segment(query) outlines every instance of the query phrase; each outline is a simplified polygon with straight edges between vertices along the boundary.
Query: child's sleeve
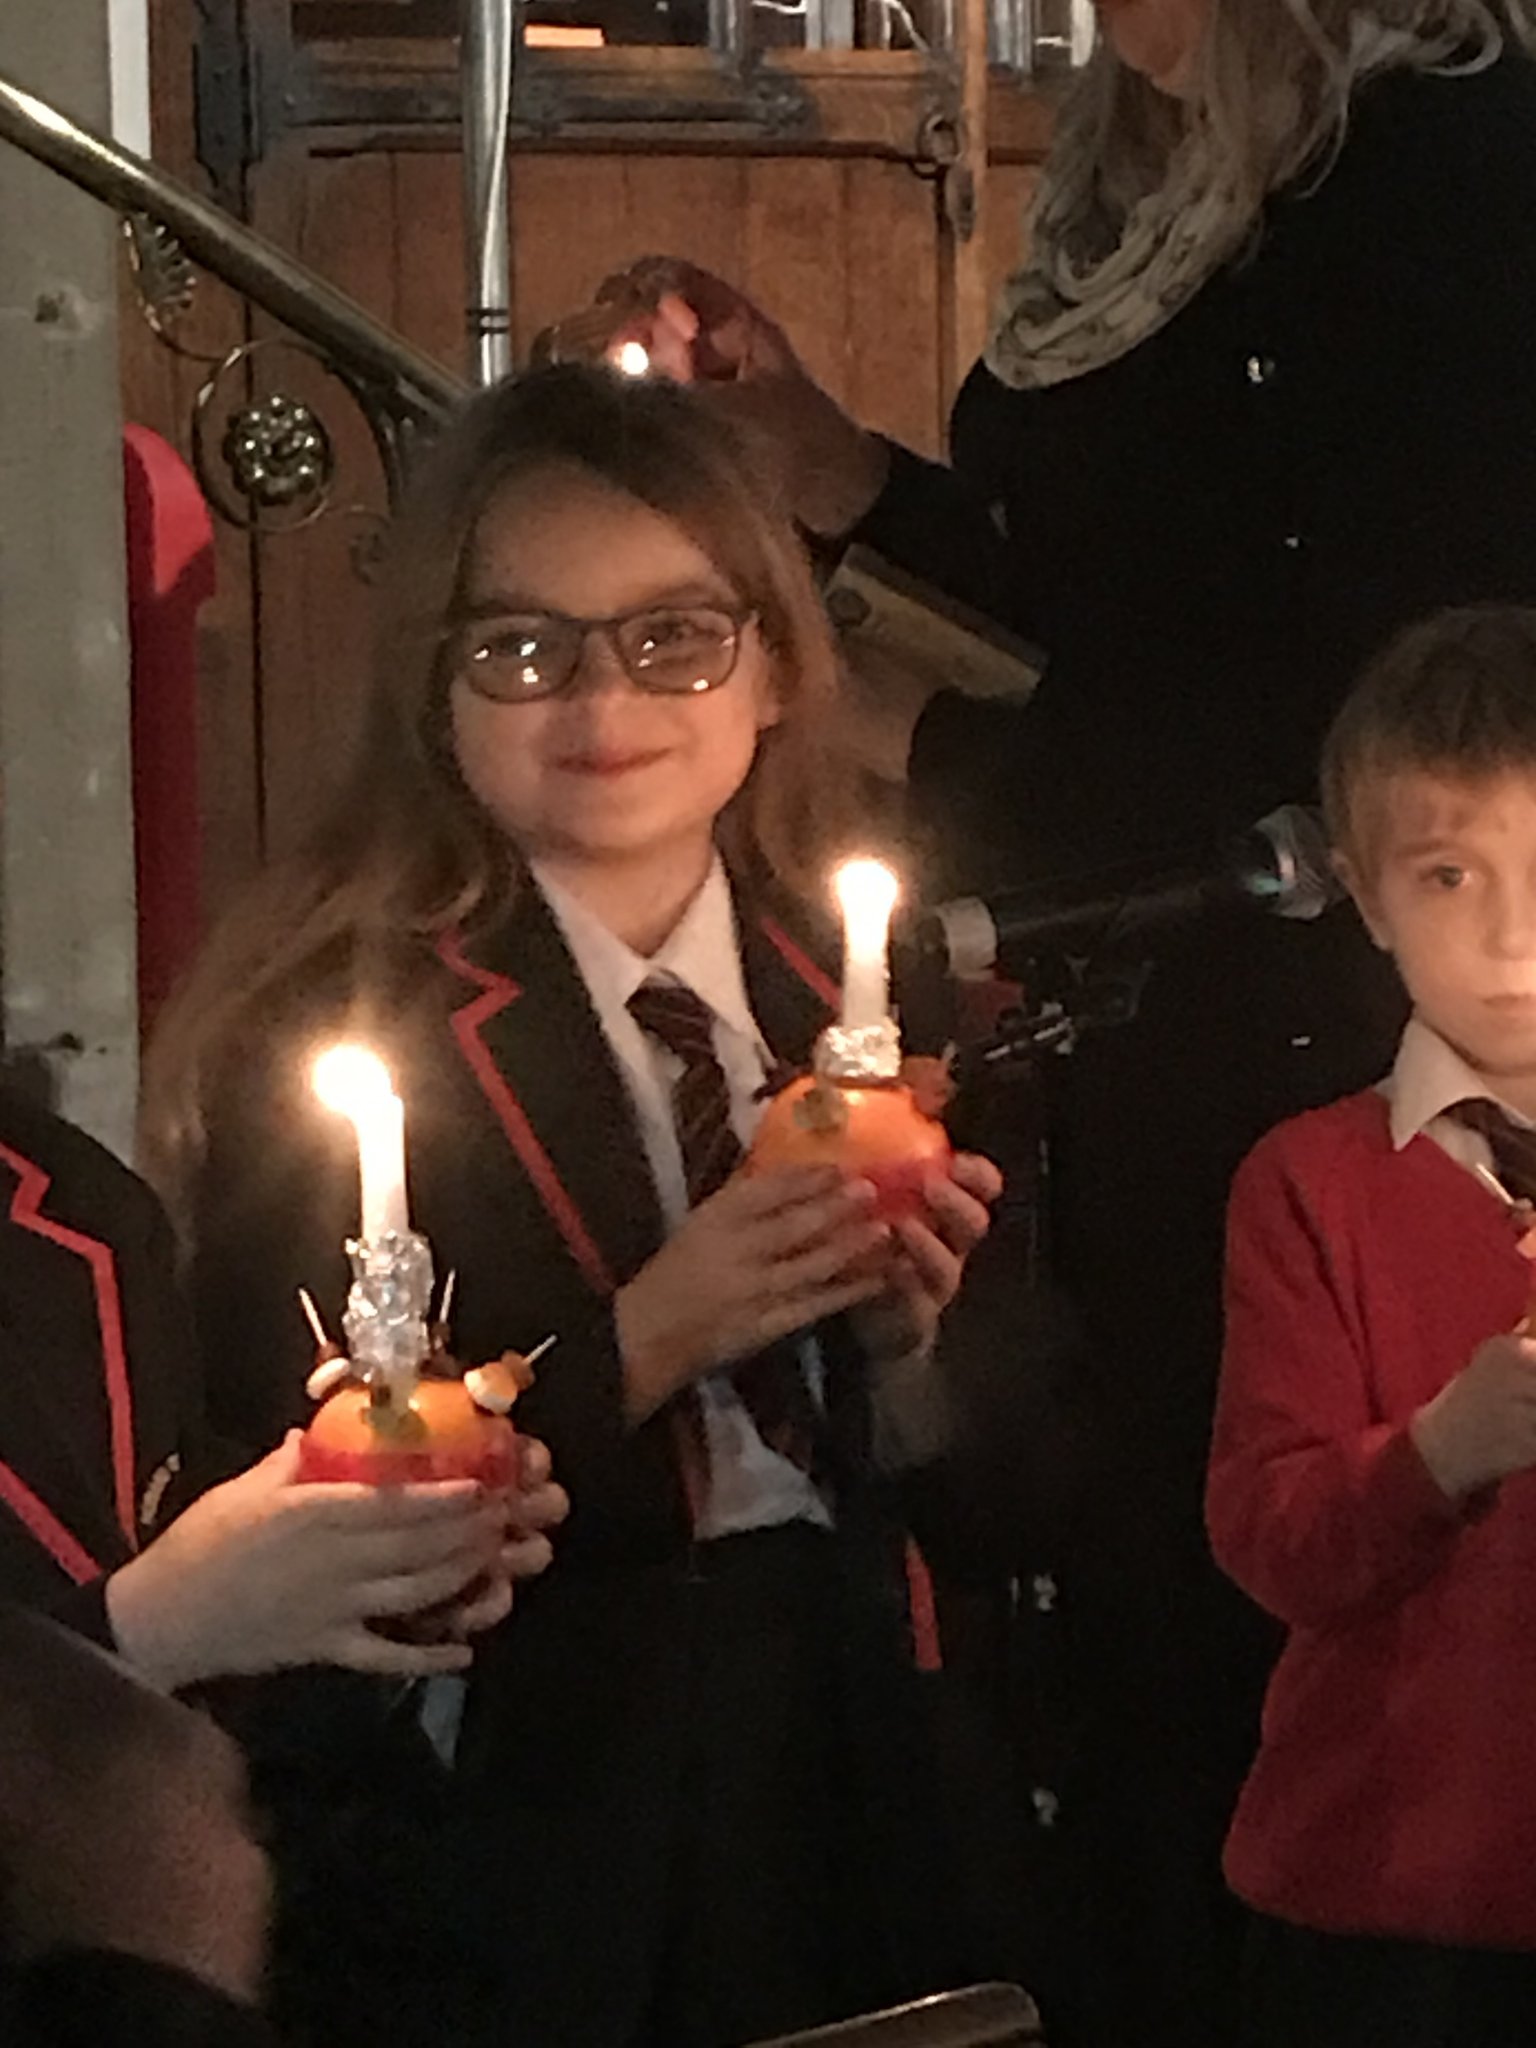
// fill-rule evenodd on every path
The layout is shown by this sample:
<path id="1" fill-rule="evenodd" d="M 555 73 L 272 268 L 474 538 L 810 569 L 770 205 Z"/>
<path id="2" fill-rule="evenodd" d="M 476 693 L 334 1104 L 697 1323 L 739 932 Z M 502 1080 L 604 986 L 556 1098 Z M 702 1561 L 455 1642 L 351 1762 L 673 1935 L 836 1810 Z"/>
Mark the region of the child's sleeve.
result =
<path id="1" fill-rule="evenodd" d="M 1323 1628 L 1396 1602 L 1432 1576 L 1452 1547 L 1466 1516 L 1437 1488 L 1410 1437 L 1407 1420 L 1383 1422 L 1371 1412 L 1365 1366 L 1316 1205 L 1273 1138 L 1253 1153 L 1236 1180 L 1229 1216 L 1226 1291 L 1226 1339 L 1207 1489 L 1207 1520 L 1213 1550 L 1222 1568 L 1258 1603 L 1292 1628 Z"/>

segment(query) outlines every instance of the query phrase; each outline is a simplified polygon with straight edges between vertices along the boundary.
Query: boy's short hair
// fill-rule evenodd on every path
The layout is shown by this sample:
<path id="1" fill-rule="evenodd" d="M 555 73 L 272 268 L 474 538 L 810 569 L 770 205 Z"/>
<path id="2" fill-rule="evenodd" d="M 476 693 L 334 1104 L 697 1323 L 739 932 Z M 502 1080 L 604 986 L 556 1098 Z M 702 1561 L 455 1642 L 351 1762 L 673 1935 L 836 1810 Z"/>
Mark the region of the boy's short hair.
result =
<path id="1" fill-rule="evenodd" d="M 1369 799 L 1393 776 L 1407 770 L 1477 780 L 1510 769 L 1536 771 L 1536 609 L 1488 604 L 1445 611 L 1407 629 L 1370 664 L 1338 712 L 1323 747 L 1320 790 L 1331 844 L 1364 871 L 1370 867 Z"/>

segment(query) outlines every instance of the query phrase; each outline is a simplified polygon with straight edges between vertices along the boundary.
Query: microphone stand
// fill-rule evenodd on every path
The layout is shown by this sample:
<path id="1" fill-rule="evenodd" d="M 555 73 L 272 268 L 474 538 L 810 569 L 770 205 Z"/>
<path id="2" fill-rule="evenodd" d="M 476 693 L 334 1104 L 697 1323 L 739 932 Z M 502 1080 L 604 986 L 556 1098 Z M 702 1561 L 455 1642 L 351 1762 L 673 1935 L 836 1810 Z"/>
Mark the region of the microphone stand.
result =
<path id="1" fill-rule="evenodd" d="M 1153 964 L 1150 960 L 1092 967 L 1086 977 L 1065 990 L 1007 1014 L 994 1034 L 959 1049 L 955 1059 L 954 1079 L 960 1088 L 989 1079 L 1008 1079 L 1033 1066 L 1041 1055 L 1070 1056 L 1086 1032 L 1127 1024 L 1135 1019 Z"/>

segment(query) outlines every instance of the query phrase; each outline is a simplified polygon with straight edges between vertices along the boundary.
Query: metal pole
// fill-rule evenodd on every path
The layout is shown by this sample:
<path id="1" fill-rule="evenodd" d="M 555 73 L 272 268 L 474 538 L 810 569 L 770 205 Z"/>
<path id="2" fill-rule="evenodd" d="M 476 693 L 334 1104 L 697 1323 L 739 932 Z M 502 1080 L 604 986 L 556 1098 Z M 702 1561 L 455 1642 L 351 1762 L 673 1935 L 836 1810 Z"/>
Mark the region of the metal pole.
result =
<path id="1" fill-rule="evenodd" d="M 509 137 L 517 28 L 515 0 L 464 0 L 462 47 L 462 128 L 468 291 L 466 318 L 470 378 L 483 387 L 509 374 L 513 366 L 511 328 L 511 248 L 508 177 Z"/>
<path id="2" fill-rule="evenodd" d="M 710 47 L 733 66 L 740 67 L 747 63 L 751 46 L 751 0 L 708 0 L 709 38 Z"/>

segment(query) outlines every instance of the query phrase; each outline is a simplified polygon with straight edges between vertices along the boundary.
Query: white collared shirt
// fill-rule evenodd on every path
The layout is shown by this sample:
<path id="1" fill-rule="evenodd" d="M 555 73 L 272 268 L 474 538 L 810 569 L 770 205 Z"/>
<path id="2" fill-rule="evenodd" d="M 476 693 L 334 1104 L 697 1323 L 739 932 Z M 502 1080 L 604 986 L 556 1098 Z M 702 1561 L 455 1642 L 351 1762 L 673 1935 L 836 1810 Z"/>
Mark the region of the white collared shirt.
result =
<path id="1" fill-rule="evenodd" d="M 641 1140 L 668 1232 L 676 1231 L 688 1212 L 686 1176 L 673 1114 L 672 1089 L 683 1068 L 677 1057 L 642 1031 L 627 1007 L 630 999 L 646 981 L 674 981 L 692 990 L 712 1011 L 714 1047 L 728 1085 L 732 1125 L 744 1148 L 750 1144 L 762 1107 L 757 1097 L 774 1064 L 750 1006 L 742 970 L 733 900 L 723 864 L 717 855 L 706 880 L 663 945 L 649 959 L 633 951 L 565 887 L 535 864 L 532 875 L 561 930 L 632 1100 Z M 807 1474 L 764 1444 L 726 1373 L 700 1382 L 710 1462 L 710 1494 L 697 1532 L 703 1540 L 802 1519 L 830 1527 L 827 1505 Z M 819 1394 L 819 1360 L 808 1344 L 804 1363 L 813 1392 Z"/>
<path id="2" fill-rule="evenodd" d="M 1400 1151 L 1421 1132 L 1470 1173 L 1493 1172 L 1493 1157 L 1486 1137 L 1446 1113 L 1455 1105 L 1470 1098 L 1485 1098 L 1497 1103 L 1515 1125 L 1532 1129 L 1531 1120 L 1498 1098 L 1487 1082 L 1433 1027 L 1415 1014 L 1405 1028 L 1392 1072 L 1380 1086 L 1388 1103 L 1390 1132 L 1394 1148 Z"/>

